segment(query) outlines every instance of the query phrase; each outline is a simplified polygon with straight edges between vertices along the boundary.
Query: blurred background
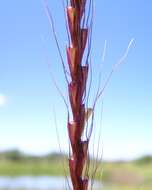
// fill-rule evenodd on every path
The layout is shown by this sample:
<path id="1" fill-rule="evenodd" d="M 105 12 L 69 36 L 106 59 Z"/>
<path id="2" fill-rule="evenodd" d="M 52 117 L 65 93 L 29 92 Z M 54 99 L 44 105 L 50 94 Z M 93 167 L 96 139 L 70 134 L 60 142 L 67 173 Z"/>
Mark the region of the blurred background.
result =
<path id="1" fill-rule="evenodd" d="M 22 1 L 10 1 L 6 0 L 1 2 L 0 11 L 0 21 L 1 25 L 0 30 L 0 189 L 44 189 L 63 189 L 68 182 L 61 177 L 68 174 L 67 162 L 68 148 L 68 139 L 66 129 L 67 116 L 66 112 L 66 108 L 61 97 L 55 87 L 52 81 L 52 75 L 66 98 L 67 96 L 67 91 L 61 63 L 49 22 L 45 12 L 43 1 L 30 0 Z M 99 188 L 98 182 L 102 182 L 100 189 L 107 190 L 133 190 L 137 189 L 148 190 L 152 188 L 152 121 L 151 117 L 152 113 L 152 77 L 151 73 L 152 69 L 151 59 L 152 39 L 151 35 L 152 31 L 151 22 L 152 14 L 151 12 L 152 2 L 143 0 L 139 1 L 135 0 L 122 1 L 118 0 L 114 2 L 110 0 L 103 1 L 95 0 L 94 24 L 92 42 L 92 74 L 93 78 L 89 104 L 90 107 L 93 102 L 98 86 L 100 71 L 102 68 L 102 76 L 101 80 L 103 85 L 112 67 L 123 55 L 131 39 L 135 40 L 125 61 L 115 72 L 105 91 L 104 95 L 97 104 L 95 126 L 92 137 L 92 142 L 90 147 L 91 163 L 92 171 L 96 163 L 99 167 L 97 172 L 95 188 Z M 64 12 L 61 1 L 48 0 L 49 6 L 54 19 L 55 27 L 63 57 L 66 59 L 65 50 L 67 43 L 67 38 L 64 17 Z M 103 63 L 102 53 L 106 42 L 106 49 Z M 92 158 L 98 155 L 101 159 L 97 162 Z M 99 148 L 97 143 L 100 137 Z M 59 144 L 62 146 L 60 151 Z"/>

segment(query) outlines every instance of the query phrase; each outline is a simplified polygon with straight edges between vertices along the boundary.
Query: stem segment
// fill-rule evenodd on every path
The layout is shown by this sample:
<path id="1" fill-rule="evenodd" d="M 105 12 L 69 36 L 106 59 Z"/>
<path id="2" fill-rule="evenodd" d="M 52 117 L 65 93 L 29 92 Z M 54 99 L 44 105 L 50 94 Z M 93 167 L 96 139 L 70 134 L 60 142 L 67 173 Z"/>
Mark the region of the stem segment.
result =
<path id="1" fill-rule="evenodd" d="M 69 68 L 71 77 L 71 81 L 68 86 L 70 103 L 71 105 L 72 114 L 73 118 L 72 117 L 72 122 L 68 121 L 67 128 L 72 150 L 69 160 L 69 164 L 70 172 L 73 188 L 73 190 L 88 190 L 88 177 L 83 175 L 83 171 L 87 160 L 88 147 L 89 139 L 82 141 L 82 135 L 84 130 L 86 117 L 85 105 L 83 101 L 83 97 L 85 93 L 86 89 L 86 85 L 88 76 L 88 65 L 86 62 L 83 66 L 82 61 L 84 52 L 86 47 L 88 36 L 88 27 L 81 27 L 82 19 L 85 13 L 86 0 L 70 0 L 70 6 L 66 7 L 67 19 L 71 40 L 70 46 L 66 49 Z"/>

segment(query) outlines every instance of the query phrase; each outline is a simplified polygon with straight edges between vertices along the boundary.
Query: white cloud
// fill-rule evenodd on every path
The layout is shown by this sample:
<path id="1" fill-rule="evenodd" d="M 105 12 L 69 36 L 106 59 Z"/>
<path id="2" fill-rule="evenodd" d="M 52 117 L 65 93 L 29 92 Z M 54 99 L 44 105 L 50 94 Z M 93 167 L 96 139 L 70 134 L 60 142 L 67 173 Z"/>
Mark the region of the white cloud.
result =
<path id="1" fill-rule="evenodd" d="M 4 106 L 5 105 L 7 100 L 5 95 L 0 94 L 0 107 Z"/>

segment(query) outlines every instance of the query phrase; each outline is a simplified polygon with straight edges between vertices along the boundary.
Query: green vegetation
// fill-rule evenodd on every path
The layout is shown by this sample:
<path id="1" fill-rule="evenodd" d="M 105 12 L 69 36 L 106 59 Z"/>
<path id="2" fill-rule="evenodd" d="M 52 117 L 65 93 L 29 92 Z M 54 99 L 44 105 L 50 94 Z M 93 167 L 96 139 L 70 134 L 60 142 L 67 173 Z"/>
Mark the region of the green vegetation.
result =
<path id="1" fill-rule="evenodd" d="M 152 190 L 152 157 L 147 156 L 131 162 L 110 162 L 98 163 L 99 166 L 97 172 L 96 178 L 102 181 L 104 185 L 103 190 Z M 61 175 L 65 175 L 65 170 L 68 176 L 68 161 L 65 155 L 56 154 L 52 154 L 41 157 L 39 157 L 24 155 L 17 151 L 13 151 L 0 154 L 0 176 L 9 176 L 32 175 L 54 175 L 56 176 Z M 91 170 L 93 170 L 94 166 L 92 160 L 91 165 Z"/>
<path id="2" fill-rule="evenodd" d="M 55 153 L 52 154 L 39 157 L 37 156 L 33 156 L 25 155 L 15 150 L 13 151 L 12 151 L 0 153 L 0 175 L 3 176 L 12 176 L 31 175 L 64 175 L 63 162 L 65 160 L 67 160 L 65 155 L 62 155 Z M 67 171 L 67 166 L 66 169 Z"/>

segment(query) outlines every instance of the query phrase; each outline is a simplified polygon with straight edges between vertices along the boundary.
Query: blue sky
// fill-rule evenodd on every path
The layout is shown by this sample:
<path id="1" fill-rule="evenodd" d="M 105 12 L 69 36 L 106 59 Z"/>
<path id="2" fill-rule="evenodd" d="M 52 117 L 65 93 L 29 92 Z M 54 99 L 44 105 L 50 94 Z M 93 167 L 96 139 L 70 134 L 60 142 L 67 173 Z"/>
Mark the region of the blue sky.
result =
<path id="1" fill-rule="evenodd" d="M 66 128 L 66 110 L 61 98 L 52 83 L 49 70 L 51 71 L 64 94 L 66 94 L 65 83 L 61 64 L 47 17 L 45 13 L 42 1 L 33 0 L 19 1 L 15 0 L 11 1 L 6 0 L 1 2 L 0 11 L 0 21 L 1 25 L 0 30 L 0 150 L 15 148 L 29 153 L 40 154 L 58 150 L 58 146 L 53 112 L 55 112 L 62 150 L 67 151 L 68 146 Z M 99 102 L 96 114 L 96 131 L 101 125 L 101 136 L 100 151 L 103 147 L 104 158 L 109 159 L 130 159 L 135 158 L 144 154 L 152 154 L 152 108 L 152 66 L 151 62 L 152 58 L 152 31 L 151 22 L 152 14 L 151 12 L 152 2 L 143 0 L 139 1 L 135 0 L 120 1 L 104 0 L 102 1 L 96 0 L 95 7 L 92 58 L 94 84 L 97 84 L 98 78 L 98 73 L 102 58 L 102 52 L 105 40 L 107 40 L 107 48 L 103 70 L 103 81 L 113 65 L 123 54 L 130 40 L 134 37 L 134 43 L 124 63 L 114 74 L 104 94 L 103 101 L 104 108 L 102 126 L 99 120 L 101 113 L 100 107 L 101 103 Z M 50 0 L 49 5 L 54 18 L 59 41 L 64 56 L 67 39 L 65 31 L 62 6 L 61 1 L 54 1 Z M 91 89 L 94 93 L 96 85 Z M 47 67 L 49 63 L 52 67 Z"/>

